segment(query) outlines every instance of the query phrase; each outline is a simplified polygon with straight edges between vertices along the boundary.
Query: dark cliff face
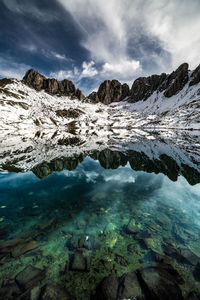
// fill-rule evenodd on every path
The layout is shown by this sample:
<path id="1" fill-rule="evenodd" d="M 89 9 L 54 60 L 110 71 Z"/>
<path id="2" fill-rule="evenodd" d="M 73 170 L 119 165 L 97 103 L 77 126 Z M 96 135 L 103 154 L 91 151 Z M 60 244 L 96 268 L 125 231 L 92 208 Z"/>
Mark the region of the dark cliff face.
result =
<path id="1" fill-rule="evenodd" d="M 65 80 L 59 81 L 53 78 L 47 78 L 39 73 L 39 72 L 33 69 L 29 69 L 31 70 L 28 70 L 23 78 L 23 83 L 24 83 L 30 87 L 31 87 L 38 91 L 44 90 L 48 93 L 52 95 L 66 96 L 75 97 L 81 100 L 85 98 L 81 91 L 75 87 L 75 86 L 72 81 L 64 79 Z"/>
<path id="2" fill-rule="evenodd" d="M 199 83 L 200 81 L 200 65 L 198 65 L 198 67 L 192 72 L 191 76 L 191 80 L 189 85 L 191 86 Z"/>
<path id="3" fill-rule="evenodd" d="M 170 74 L 163 73 L 160 75 L 153 75 L 146 77 L 141 77 L 135 80 L 130 90 L 127 84 L 122 84 L 117 80 L 105 80 L 99 87 L 98 92 L 92 92 L 87 98 L 94 103 L 100 102 L 104 104 L 109 104 L 113 102 L 118 102 L 126 99 L 130 102 L 136 102 L 141 100 L 145 100 L 152 95 L 155 91 L 162 92 L 166 98 L 172 97 L 182 90 L 189 80 L 189 72 L 187 63 L 183 63 L 174 71 Z M 81 100 L 85 98 L 85 97 L 80 90 L 76 88 L 72 81 L 66 79 L 61 81 L 54 79 L 47 78 L 34 69 L 30 69 L 25 75 L 23 79 L 24 83 L 38 91 L 44 90 L 50 94 L 55 95 L 64 95 L 80 99 Z M 190 78 L 189 87 L 200 82 L 200 64 L 192 73 Z"/>
<path id="4" fill-rule="evenodd" d="M 132 86 L 130 93 L 130 98 L 131 102 L 136 102 L 142 100 L 146 100 L 153 92 L 157 90 L 159 86 L 163 83 L 167 76 L 164 72 L 163 74 L 159 75 L 154 75 L 147 77 L 141 77 L 135 80 Z"/>
<path id="5" fill-rule="evenodd" d="M 101 102 L 105 104 L 109 104 L 113 102 L 118 102 L 123 100 L 127 98 L 129 102 L 136 102 L 141 100 L 145 100 L 152 95 L 155 91 L 159 92 L 163 92 L 164 96 L 168 98 L 171 97 L 181 91 L 189 79 L 188 63 L 184 63 L 178 67 L 176 71 L 174 71 L 170 74 L 163 73 L 160 75 L 153 75 L 146 77 L 140 77 L 135 80 L 130 90 L 128 84 L 122 84 L 116 80 L 107 80 L 102 83 L 99 88 L 97 92 L 93 92 L 87 97 L 94 103 Z M 189 85 L 193 85 L 200 82 L 200 64 L 194 71 L 191 76 L 191 80 Z"/>
<path id="6" fill-rule="evenodd" d="M 129 97 L 129 86 L 126 84 L 121 84 L 118 80 L 114 80 L 110 81 L 111 80 L 105 80 L 100 86 L 97 92 L 93 92 L 87 97 L 95 103 L 100 102 L 105 104 L 109 104 L 113 102 L 117 102 L 121 101 L 127 97 L 128 95 Z"/>
<path id="7" fill-rule="evenodd" d="M 175 71 L 168 75 L 164 73 L 160 75 L 154 75 L 147 77 L 141 77 L 135 80 L 133 84 L 131 89 L 129 101 L 132 102 L 136 102 L 141 100 L 145 100 L 150 96 L 152 95 L 154 91 L 163 92 L 164 90 L 164 96 L 169 98 L 170 97 L 176 94 L 181 90 L 182 90 L 185 85 L 188 81 L 189 80 L 188 71 L 188 64 L 184 63 Z M 200 80 L 200 75 L 199 78 Z"/>

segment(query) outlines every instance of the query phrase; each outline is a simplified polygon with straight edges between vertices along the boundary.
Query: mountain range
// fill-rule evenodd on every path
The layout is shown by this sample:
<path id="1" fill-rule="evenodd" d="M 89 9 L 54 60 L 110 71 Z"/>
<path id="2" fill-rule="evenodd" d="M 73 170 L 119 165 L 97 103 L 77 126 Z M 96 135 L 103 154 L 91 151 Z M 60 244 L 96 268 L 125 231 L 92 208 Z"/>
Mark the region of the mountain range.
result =
<path id="1" fill-rule="evenodd" d="M 81 91 L 74 85 L 72 81 L 66 79 L 59 81 L 53 78 L 48 78 L 33 69 L 27 71 L 21 82 L 15 79 L 0 79 L 0 123 L 1 129 L 24 131 L 28 130 L 39 131 L 46 129 L 60 129 L 64 127 L 66 131 L 71 131 L 79 129 L 83 131 L 93 127 L 97 133 L 101 127 L 105 130 L 110 130 L 110 128 L 156 128 L 199 129 L 200 125 L 200 64 L 194 71 L 190 71 L 187 63 L 184 63 L 176 70 L 169 74 L 154 75 L 147 77 L 140 77 L 134 81 L 131 88 L 125 83 L 123 84 L 116 80 L 106 80 L 99 86 L 98 90 L 85 97 Z"/>

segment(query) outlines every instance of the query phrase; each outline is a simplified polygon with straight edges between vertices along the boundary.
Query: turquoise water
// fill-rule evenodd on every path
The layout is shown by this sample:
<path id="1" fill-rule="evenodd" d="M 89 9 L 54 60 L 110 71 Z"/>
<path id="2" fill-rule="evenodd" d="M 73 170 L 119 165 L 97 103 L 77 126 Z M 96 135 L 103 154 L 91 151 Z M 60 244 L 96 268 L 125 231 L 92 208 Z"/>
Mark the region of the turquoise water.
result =
<path id="1" fill-rule="evenodd" d="M 190 185 L 184 176 L 179 175 L 176 181 L 172 181 L 166 175 L 133 170 L 129 163 L 114 169 L 106 169 L 101 166 L 98 160 L 94 160 L 90 157 L 86 157 L 73 171 L 65 170 L 53 173 L 42 179 L 30 171 L 26 173 L 0 172 L 0 265 L 1 269 L 0 278 L 1 287 L 5 285 L 5 278 L 12 280 L 22 271 L 30 265 L 45 271 L 42 281 L 34 283 L 39 288 L 50 282 L 57 283 L 76 299 L 90 299 L 96 293 L 97 287 L 103 278 L 113 274 L 119 278 L 123 275 L 151 266 L 157 265 L 166 260 L 168 265 L 179 274 L 182 279 L 178 284 L 184 299 L 189 299 L 188 295 L 191 291 L 199 295 L 200 227 L 200 184 Z M 5 294 L 2 299 L 17 299 L 16 296 L 9 296 Z M 129 295 L 138 299 L 137 295 Z"/>

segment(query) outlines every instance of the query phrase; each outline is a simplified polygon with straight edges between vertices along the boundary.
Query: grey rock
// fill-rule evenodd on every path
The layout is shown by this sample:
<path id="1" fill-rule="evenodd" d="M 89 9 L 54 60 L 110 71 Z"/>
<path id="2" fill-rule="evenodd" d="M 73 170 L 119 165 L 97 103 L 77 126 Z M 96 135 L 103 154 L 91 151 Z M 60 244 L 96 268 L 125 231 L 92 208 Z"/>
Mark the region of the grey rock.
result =
<path id="1" fill-rule="evenodd" d="M 67 242 L 66 246 L 71 250 L 83 248 L 90 250 L 94 250 L 99 248 L 99 244 L 97 240 L 94 235 L 90 235 L 80 234 L 78 235 L 73 235 Z"/>

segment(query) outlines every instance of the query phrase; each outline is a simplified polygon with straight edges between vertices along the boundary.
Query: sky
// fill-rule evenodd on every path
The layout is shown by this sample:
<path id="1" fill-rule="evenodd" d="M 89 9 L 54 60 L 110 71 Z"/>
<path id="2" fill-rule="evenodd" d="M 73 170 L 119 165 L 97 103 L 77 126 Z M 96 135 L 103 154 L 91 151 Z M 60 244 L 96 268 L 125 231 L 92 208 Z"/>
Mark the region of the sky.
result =
<path id="1" fill-rule="evenodd" d="M 183 62 L 188 62 L 192 70 L 200 63 L 200 0 L 73 0 L 0 0 L 0 77 L 13 77 L 20 80 L 28 69 L 34 68 L 46 76 L 61 80 L 65 78 L 71 80 L 87 95 L 92 91 L 97 89 L 101 82 L 108 79 L 116 79 L 123 83 L 125 82 L 131 85 L 136 78 L 164 72 L 168 73 L 175 69 Z"/>

